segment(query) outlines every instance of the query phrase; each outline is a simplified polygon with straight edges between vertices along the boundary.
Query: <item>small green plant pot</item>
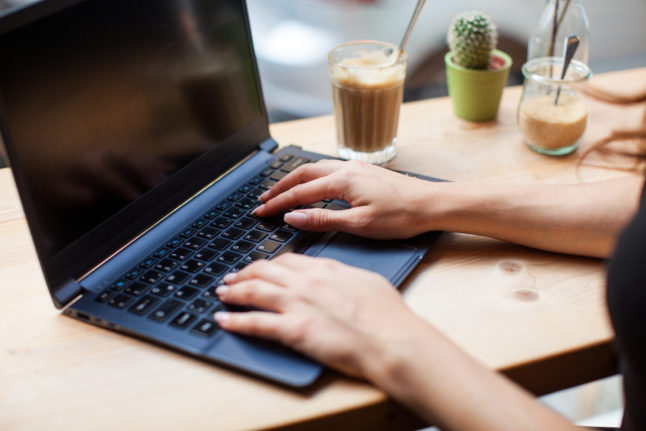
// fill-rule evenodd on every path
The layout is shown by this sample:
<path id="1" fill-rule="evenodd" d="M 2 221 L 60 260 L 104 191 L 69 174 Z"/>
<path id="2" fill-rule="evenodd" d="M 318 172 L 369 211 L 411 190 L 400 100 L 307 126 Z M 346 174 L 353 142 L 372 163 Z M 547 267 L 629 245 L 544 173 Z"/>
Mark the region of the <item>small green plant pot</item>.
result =
<path id="1" fill-rule="evenodd" d="M 486 121 L 493 120 L 497 114 L 503 90 L 507 81 L 509 70 L 512 64 L 512 58 L 507 54 L 498 50 L 493 50 L 493 56 L 501 65 L 494 69 L 480 70 L 468 69 L 455 64 L 452 59 L 452 52 L 448 52 L 444 57 L 446 68 L 448 91 L 453 103 L 454 115 L 469 121 Z"/>

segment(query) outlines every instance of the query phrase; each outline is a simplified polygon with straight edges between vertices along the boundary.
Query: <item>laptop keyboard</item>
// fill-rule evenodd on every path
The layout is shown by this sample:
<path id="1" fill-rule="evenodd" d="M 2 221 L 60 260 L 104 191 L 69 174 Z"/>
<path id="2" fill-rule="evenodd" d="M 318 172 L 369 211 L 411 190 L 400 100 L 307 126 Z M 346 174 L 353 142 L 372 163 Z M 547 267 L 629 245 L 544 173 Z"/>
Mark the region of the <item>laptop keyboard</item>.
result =
<path id="1" fill-rule="evenodd" d="M 182 229 L 163 246 L 154 251 L 137 265 L 112 282 L 109 288 L 98 294 L 96 301 L 126 312 L 202 337 L 211 337 L 217 333 L 218 326 L 212 318 L 214 312 L 225 309 L 215 293 L 215 288 L 222 283 L 222 275 L 240 270 L 253 261 L 271 258 L 285 251 L 301 251 L 319 235 L 302 232 L 284 223 L 281 217 L 260 219 L 250 213 L 259 204 L 258 197 L 290 172 L 311 160 L 287 154 L 276 159 L 265 169 L 254 176 L 243 186 L 204 214 Z M 339 209 L 345 208 L 337 203 L 326 200 L 312 206 Z"/>

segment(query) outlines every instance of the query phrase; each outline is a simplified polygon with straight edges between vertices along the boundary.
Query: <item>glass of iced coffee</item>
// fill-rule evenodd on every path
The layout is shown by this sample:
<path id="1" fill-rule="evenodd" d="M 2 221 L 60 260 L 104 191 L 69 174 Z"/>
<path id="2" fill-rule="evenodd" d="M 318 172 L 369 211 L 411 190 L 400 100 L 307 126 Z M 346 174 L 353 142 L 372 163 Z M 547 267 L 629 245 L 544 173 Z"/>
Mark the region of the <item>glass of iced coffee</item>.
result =
<path id="1" fill-rule="evenodd" d="M 356 41 L 340 45 L 332 50 L 328 56 L 329 70 L 332 87 L 338 154 L 345 159 L 362 160 L 369 163 L 382 164 L 392 159 L 396 154 L 396 146 L 400 107 L 402 102 L 407 58 L 406 52 L 399 55 L 399 49 L 391 44 L 375 41 Z"/>
<path id="2" fill-rule="evenodd" d="M 560 156 L 569 154 L 576 150 L 585 131 L 588 117 L 588 110 L 587 105 L 577 90 L 591 77 L 590 69 L 583 63 L 573 59 L 565 75 L 561 80 L 562 64 L 562 59 L 555 57 L 545 57 L 531 60 L 523 65 L 522 70 L 525 79 L 517 116 L 518 125 L 526 144 L 535 151 L 543 154 Z"/>

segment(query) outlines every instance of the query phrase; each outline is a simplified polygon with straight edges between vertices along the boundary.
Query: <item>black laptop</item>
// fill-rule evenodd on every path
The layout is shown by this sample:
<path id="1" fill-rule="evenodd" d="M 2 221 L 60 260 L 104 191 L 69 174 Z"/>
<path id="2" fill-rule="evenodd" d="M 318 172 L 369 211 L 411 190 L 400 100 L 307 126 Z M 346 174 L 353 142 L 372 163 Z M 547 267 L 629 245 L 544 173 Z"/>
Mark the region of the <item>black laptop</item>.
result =
<path id="1" fill-rule="evenodd" d="M 398 286 L 421 259 L 435 238 L 433 233 L 404 241 L 373 241 L 339 233 L 316 234 L 297 231 L 279 218 L 259 219 L 251 214 L 258 196 L 298 166 L 327 157 L 290 147 L 274 152 L 279 145 L 270 137 L 244 0 L 46 0 L 0 15 L 0 116 L 2 135 L 39 260 L 54 304 L 67 315 L 92 324 L 138 337 L 194 356 L 292 386 L 312 384 L 323 368 L 318 364 L 279 345 L 231 334 L 219 329 L 211 315 L 224 307 L 214 293 L 223 275 L 259 259 L 269 259 L 286 251 L 325 256 L 381 273 Z M 338 211 L 348 207 L 344 202 L 326 200 L 313 204 Z"/>

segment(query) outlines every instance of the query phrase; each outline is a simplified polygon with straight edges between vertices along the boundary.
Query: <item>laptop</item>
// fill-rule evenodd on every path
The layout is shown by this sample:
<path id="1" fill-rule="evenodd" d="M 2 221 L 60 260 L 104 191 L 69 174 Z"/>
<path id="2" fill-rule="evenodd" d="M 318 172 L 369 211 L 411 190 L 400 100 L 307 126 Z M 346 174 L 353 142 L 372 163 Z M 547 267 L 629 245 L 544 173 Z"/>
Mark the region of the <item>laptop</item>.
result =
<path id="1" fill-rule="evenodd" d="M 7 153 L 36 250 L 53 303 L 68 316 L 87 323 L 123 333 L 208 361 L 297 388 L 311 384 L 322 373 L 323 366 L 278 344 L 224 332 L 212 318 L 213 312 L 223 308 L 214 292 L 224 274 L 239 270 L 256 259 L 270 259 L 287 251 L 327 257 L 381 273 L 398 287 L 437 238 L 433 233 L 402 241 L 371 241 L 343 233 L 306 233 L 283 223 L 281 218 L 259 219 L 251 214 L 259 195 L 298 166 L 327 157 L 290 146 L 280 150 L 269 134 L 267 112 L 263 101 L 246 8 L 244 0 L 46 0 L 0 15 L 0 124 Z M 340 210 L 348 206 L 344 201 L 324 200 L 313 205 Z"/>

